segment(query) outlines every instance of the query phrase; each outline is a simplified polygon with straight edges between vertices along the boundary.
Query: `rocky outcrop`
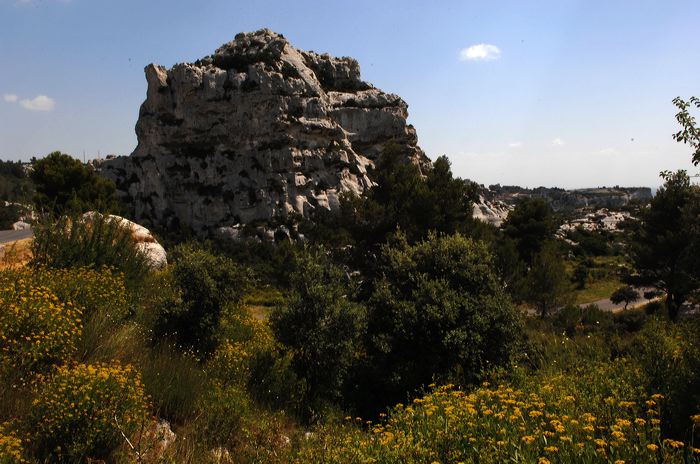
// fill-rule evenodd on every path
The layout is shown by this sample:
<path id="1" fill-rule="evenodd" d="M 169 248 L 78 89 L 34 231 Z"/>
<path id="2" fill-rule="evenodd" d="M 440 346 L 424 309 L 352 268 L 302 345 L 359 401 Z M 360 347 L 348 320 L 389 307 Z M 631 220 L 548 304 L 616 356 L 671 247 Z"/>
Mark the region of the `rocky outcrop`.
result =
<path id="1" fill-rule="evenodd" d="M 634 203 L 645 203 L 652 199 L 651 189 L 647 187 L 607 187 L 567 190 L 559 188 L 552 188 L 540 187 L 531 189 L 514 186 L 491 185 L 484 193 L 485 198 L 490 201 L 499 201 L 510 205 L 514 205 L 526 198 L 542 198 L 550 204 L 554 211 L 574 210 L 581 208 L 618 208 Z"/>
<path id="2" fill-rule="evenodd" d="M 481 221 L 495 226 L 496 227 L 500 227 L 507 217 L 510 211 L 514 210 L 514 206 L 505 203 L 499 200 L 490 200 L 480 193 L 479 197 L 479 201 L 474 204 L 472 217 Z"/>
<path id="3" fill-rule="evenodd" d="M 341 192 L 360 194 L 373 184 L 367 170 L 390 143 L 395 143 L 406 160 L 428 168 L 429 161 L 418 146 L 415 129 L 406 123 L 407 105 L 399 96 L 386 93 L 361 80 L 359 63 L 351 58 L 336 58 L 294 48 L 282 35 L 265 29 L 252 33 L 238 34 L 234 40 L 222 46 L 212 55 L 192 63 L 177 64 L 170 69 L 151 64 L 145 68 L 148 88 L 136 127 L 138 146 L 131 155 L 101 162 L 100 172 L 115 181 L 119 190 L 133 208 L 132 215 L 138 220 L 166 227 L 179 225 L 204 230 L 297 214 L 309 217 L 317 208 L 332 209 L 338 207 Z"/>

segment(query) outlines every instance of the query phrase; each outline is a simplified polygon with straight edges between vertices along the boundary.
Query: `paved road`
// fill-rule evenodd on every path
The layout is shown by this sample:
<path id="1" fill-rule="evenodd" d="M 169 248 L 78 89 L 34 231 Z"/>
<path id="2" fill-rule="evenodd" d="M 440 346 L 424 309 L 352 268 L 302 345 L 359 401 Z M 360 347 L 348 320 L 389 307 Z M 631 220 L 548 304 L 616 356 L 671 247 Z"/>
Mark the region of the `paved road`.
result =
<path id="1" fill-rule="evenodd" d="M 0 231 L 0 244 L 5 243 L 12 242 L 20 240 L 31 237 L 33 235 L 33 231 L 30 228 L 25 230 L 17 230 L 19 231 L 11 230 L 4 230 Z"/>
<path id="2" fill-rule="evenodd" d="M 604 311 L 617 312 L 623 310 L 625 305 L 624 303 L 614 304 L 608 299 L 602 299 L 597 301 L 589 303 L 582 304 L 578 305 L 582 307 L 591 304 L 596 304 L 600 309 Z M 654 290 L 654 288 L 648 287 L 635 287 L 639 294 L 640 298 L 637 302 L 631 303 L 627 306 L 627 309 L 631 309 L 643 306 L 650 302 L 648 300 L 644 299 L 643 295 L 645 291 L 649 291 Z"/>

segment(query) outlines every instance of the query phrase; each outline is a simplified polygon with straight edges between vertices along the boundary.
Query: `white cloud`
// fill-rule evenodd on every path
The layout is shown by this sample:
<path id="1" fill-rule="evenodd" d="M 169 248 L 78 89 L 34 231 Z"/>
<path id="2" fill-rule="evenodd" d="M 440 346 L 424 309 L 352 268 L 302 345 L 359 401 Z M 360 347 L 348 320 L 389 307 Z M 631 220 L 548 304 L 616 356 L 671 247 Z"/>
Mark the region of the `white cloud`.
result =
<path id="1" fill-rule="evenodd" d="M 513 142 L 508 145 L 511 148 L 520 148 L 522 146 L 522 142 L 518 141 L 519 142 Z"/>
<path id="2" fill-rule="evenodd" d="M 616 149 L 614 148 L 609 147 L 607 148 L 602 149 L 597 153 L 604 155 L 614 155 L 618 153 Z"/>
<path id="3" fill-rule="evenodd" d="M 470 46 L 461 50 L 459 53 L 459 60 L 462 61 L 484 61 L 495 60 L 499 58 L 501 54 L 501 50 L 497 46 L 490 44 L 482 44 L 484 43 Z"/>
<path id="4" fill-rule="evenodd" d="M 554 146 L 561 146 L 565 145 L 565 141 L 560 138 L 556 138 L 552 140 L 551 145 Z"/>
<path id="5" fill-rule="evenodd" d="M 6 102 L 13 103 L 17 101 L 18 100 L 18 96 L 14 94 L 4 94 L 3 96 L 3 100 Z"/>
<path id="6" fill-rule="evenodd" d="M 32 99 L 24 99 L 20 101 L 20 105 L 26 109 L 33 111 L 50 111 L 54 109 L 55 105 L 55 101 L 51 98 L 47 96 L 43 95 L 39 95 Z"/>

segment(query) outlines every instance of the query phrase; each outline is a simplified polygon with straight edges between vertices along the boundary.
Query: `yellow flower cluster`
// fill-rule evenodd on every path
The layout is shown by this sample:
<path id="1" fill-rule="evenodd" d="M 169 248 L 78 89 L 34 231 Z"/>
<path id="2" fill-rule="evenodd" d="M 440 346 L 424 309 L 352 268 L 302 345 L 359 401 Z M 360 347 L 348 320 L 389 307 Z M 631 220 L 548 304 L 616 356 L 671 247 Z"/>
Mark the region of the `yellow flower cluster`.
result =
<path id="1" fill-rule="evenodd" d="M 451 386 L 441 387 L 405 406 L 399 405 L 379 424 L 366 423 L 367 433 L 358 427 L 357 421 L 350 421 L 342 431 L 320 433 L 320 440 L 301 452 L 299 462 L 319 453 L 323 454 L 323 461 L 333 463 L 380 462 L 384 463 L 455 462 L 501 463 L 506 462 L 538 463 L 561 462 L 591 463 L 596 462 L 649 464 L 658 462 L 683 463 L 683 443 L 671 441 L 660 442 L 659 407 L 650 408 L 641 403 L 610 398 L 604 406 L 592 412 L 573 395 L 553 383 L 529 392 L 501 385 L 494 388 L 487 384 L 472 393 L 466 393 Z M 656 404 L 661 398 L 657 395 L 652 399 Z"/>
<path id="2" fill-rule="evenodd" d="M 128 314 L 127 294 L 123 275 L 108 267 L 104 267 L 98 270 L 84 267 L 80 268 L 57 269 L 41 268 L 25 268 L 14 271 L 15 277 L 20 277 L 31 282 L 35 285 L 50 288 L 62 302 L 70 302 L 83 311 L 85 317 L 89 317 L 93 312 L 100 311 L 109 315 L 117 321 Z"/>
<path id="3" fill-rule="evenodd" d="M 39 376 L 36 383 L 36 395 L 32 407 L 32 422 L 35 426 L 34 443 L 41 445 L 47 455 L 90 456 L 101 449 L 110 449 L 121 440 L 121 431 L 129 437 L 147 422 L 148 402 L 139 373 L 129 365 L 122 366 L 118 363 L 106 364 L 80 364 L 60 366 L 51 377 Z"/>
<path id="4" fill-rule="evenodd" d="M 67 361 L 75 351 L 77 342 L 82 330 L 82 311 L 69 303 L 63 303 L 48 287 L 37 285 L 23 276 L 8 272 L 0 273 L 0 361 L 2 368 L 24 373 L 43 369 L 52 364 Z"/>
<path id="5" fill-rule="evenodd" d="M 23 453 L 22 440 L 13 432 L 9 430 L 8 424 L 0 424 L 0 463 L 5 464 L 19 464 L 28 462 L 23 457 Z"/>
<path id="6" fill-rule="evenodd" d="M 235 340 L 224 340 L 219 346 L 207 365 L 208 371 L 221 380 L 226 381 L 233 379 L 246 383 L 250 373 L 250 365 L 256 353 L 269 350 L 275 345 L 274 337 L 268 324 L 264 321 L 260 321 L 245 313 L 237 313 L 227 317 L 222 323 L 224 327 L 223 331 L 233 332 L 237 335 Z"/>

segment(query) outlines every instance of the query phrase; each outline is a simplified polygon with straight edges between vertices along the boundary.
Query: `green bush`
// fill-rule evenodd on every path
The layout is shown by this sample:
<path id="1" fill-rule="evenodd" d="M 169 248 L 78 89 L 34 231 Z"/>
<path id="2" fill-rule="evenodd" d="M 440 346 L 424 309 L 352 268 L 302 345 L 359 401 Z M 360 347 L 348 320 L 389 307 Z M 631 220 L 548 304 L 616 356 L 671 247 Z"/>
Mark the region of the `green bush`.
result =
<path id="1" fill-rule="evenodd" d="M 119 221 L 97 214 L 91 218 L 63 216 L 55 220 L 46 216 L 35 225 L 32 247 L 33 258 L 30 264 L 56 268 L 90 267 L 96 269 L 109 267 L 123 274 L 129 287 L 138 287 L 149 272 L 148 259 L 132 239 L 130 230 Z"/>
<path id="2" fill-rule="evenodd" d="M 595 303 L 584 307 L 580 307 L 575 305 L 567 305 L 556 313 L 552 318 L 552 325 L 560 331 L 564 331 L 568 336 L 572 336 L 578 333 L 584 334 L 611 329 L 613 322 L 613 316 L 610 312 L 602 311 Z"/>
<path id="3" fill-rule="evenodd" d="M 49 377 L 37 380 L 36 394 L 29 420 L 32 431 L 32 442 L 37 456 L 56 462 L 84 462 L 91 458 L 104 458 L 124 440 L 121 433 L 132 438 L 147 422 L 148 403 L 139 374 L 129 365 L 123 366 L 116 364 L 78 364 L 61 366 Z"/>
<path id="4" fill-rule="evenodd" d="M 172 285 L 177 290 L 169 300 L 163 301 L 156 319 L 154 330 L 156 337 L 172 336 L 179 345 L 194 349 L 204 356 L 210 353 L 216 348 L 220 319 L 223 311 L 228 310 L 234 311 L 253 279 L 251 271 L 226 257 L 215 255 L 204 249 L 191 245 L 182 245 L 173 250 L 174 265 L 168 270 Z"/>
<path id="5" fill-rule="evenodd" d="M 307 388 L 304 393 L 308 405 L 314 409 L 319 401 L 339 401 L 342 397 L 343 387 L 362 350 L 362 343 L 366 328 L 365 308 L 353 300 L 353 288 L 345 270 L 331 263 L 325 250 L 307 248 L 296 254 L 290 294 L 285 304 L 272 313 L 270 320 L 271 326 L 277 338 L 292 354 L 292 365 L 297 375 L 304 380 Z"/>
<path id="6" fill-rule="evenodd" d="M 82 163 L 69 155 L 58 152 L 53 152 L 45 157 L 33 163 L 33 168 L 30 176 L 36 189 L 34 201 L 38 210 L 49 211 L 57 215 L 69 213 L 79 213 L 92 210 L 96 211 L 114 213 L 121 209 L 116 193 L 116 188 L 114 182 L 102 177 Z"/>
<path id="7" fill-rule="evenodd" d="M 368 367 L 363 371 L 369 374 L 360 396 L 379 400 L 375 408 L 403 400 L 406 396 L 432 381 L 433 377 L 444 378 L 454 377 L 461 383 L 471 383 L 478 380 L 483 372 L 492 368 L 509 364 L 520 347 L 523 332 L 520 315 L 506 294 L 496 275 L 493 259 L 485 244 L 460 235 L 446 236 L 430 235 L 428 239 L 413 246 L 400 237 L 395 244 L 383 246 L 379 272 L 382 277 L 376 282 L 369 302 Z"/>
<path id="8" fill-rule="evenodd" d="M 641 331 L 632 349 L 636 359 L 639 363 L 647 379 L 646 382 L 650 390 L 664 394 L 667 398 L 664 413 L 664 433 L 677 438 L 687 437 L 692 425 L 689 416 L 700 413 L 700 346 L 697 341 L 700 330 L 700 323 L 696 320 L 679 323 L 674 325 L 657 320 L 650 323 Z M 696 443 L 700 436 L 695 436 Z"/>

